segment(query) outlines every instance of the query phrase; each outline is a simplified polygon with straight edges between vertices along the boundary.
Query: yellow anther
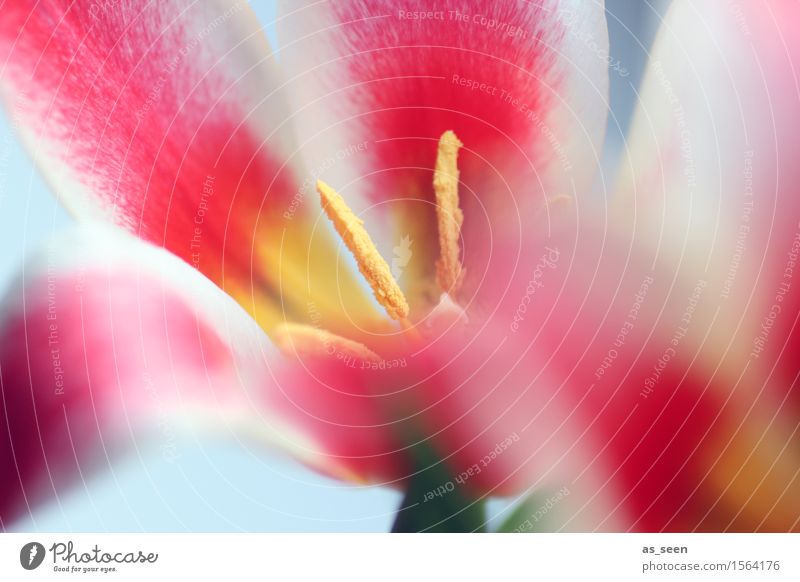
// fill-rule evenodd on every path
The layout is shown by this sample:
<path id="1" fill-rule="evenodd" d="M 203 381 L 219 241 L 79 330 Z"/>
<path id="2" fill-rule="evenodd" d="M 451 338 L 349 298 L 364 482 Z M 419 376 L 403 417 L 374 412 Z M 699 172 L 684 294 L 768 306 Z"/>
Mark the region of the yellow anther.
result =
<path id="1" fill-rule="evenodd" d="M 338 193 L 319 179 L 317 189 L 320 195 L 323 209 L 357 262 L 360 271 L 370 285 L 376 298 L 394 320 L 400 320 L 408 316 L 409 306 L 403 293 L 393 276 L 387 263 L 379 253 L 363 225 L 363 221 L 356 216 Z"/>
<path id="2" fill-rule="evenodd" d="M 440 250 L 440 257 L 437 263 L 437 282 L 443 293 L 456 294 L 462 282 L 464 271 L 460 261 L 460 250 L 459 243 L 461 227 L 463 222 L 463 214 L 459 206 L 458 186 L 459 180 L 459 172 L 457 164 L 458 152 L 463 145 L 453 132 L 448 130 L 440 137 L 433 183 L 436 197 L 436 204 Z"/>
<path id="3" fill-rule="evenodd" d="M 285 322 L 279 325 L 272 331 L 271 336 L 277 347 L 286 354 L 315 357 L 334 356 L 342 358 L 350 357 L 372 362 L 379 362 L 382 358 L 361 343 L 342 337 L 322 329 L 302 324 Z"/>

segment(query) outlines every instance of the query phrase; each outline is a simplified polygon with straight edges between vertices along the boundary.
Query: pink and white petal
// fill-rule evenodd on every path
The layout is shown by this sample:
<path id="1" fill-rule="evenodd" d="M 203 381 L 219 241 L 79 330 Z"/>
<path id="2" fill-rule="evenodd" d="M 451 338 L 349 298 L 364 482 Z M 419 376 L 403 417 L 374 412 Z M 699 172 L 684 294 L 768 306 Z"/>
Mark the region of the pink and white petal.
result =
<path id="1" fill-rule="evenodd" d="M 463 250 L 471 291 L 477 290 L 487 275 L 494 240 L 507 239 L 520 246 L 527 232 L 527 221 L 550 197 L 586 195 L 595 172 L 605 127 L 607 104 L 607 34 L 602 2 L 502 0 L 469 3 L 444 1 L 425 7 L 416 2 L 308 1 L 283 3 L 277 25 L 281 44 L 280 57 L 288 72 L 287 89 L 293 96 L 302 151 L 307 160 L 357 208 L 367 224 L 388 224 L 394 231 L 385 248 L 390 252 L 407 235 L 412 239 L 414 255 L 406 270 L 414 275 L 411 285 L 432 281 L 438 250 L 432 184 L 437 139 L 446 130 L 454 130 L 465 145 L 460 156 L 462 206 L 464 211 Z M 411 293 L 425 295 L 425 290 L 413 288 Z"/>
<path id="2" fill-rule="evenodd" d="M 564 529 L 709 530 L 793 530 L 800 526 L 800 425 L 785 400 L 797 390 L 797 378 L 788 384 L 761 367 L 744 365 L 733 352 L 720 361 L 709 357 L 708 334 L 719 323 L 718 295 L 702 264 L 686 262 L 677 273 L 671 260 L 620 232 L 604 233 L 585 223 L 542 240 L 540 250 L 512 288 L 516 299 L 506 301 L 492 317 L 493 325 L 508 323 L 490 336 L 489 347 L 499 352 L 490 358 L 468 352 L 448 373 L 473 378 L 471 370 L 480 369 L 476 385 L 453 393 L 439 412 L 458 420 L 453 437 L 463 443 L 489 425 L 522 435 L 521 444 L 510 447 L 475 482 L 485 475 L 501 485 L 515 486 L 515 480 L 548 484 L 556 490 L 565 485 L 576 491 Z M 486 455 L 503 436 L 495 432 L 490 440 L 477 439 Z M 504 471 L 506 463 L 516 471 L 497 481 Z M 474 463 L 480 452 L 473 447 L 470 454 Z"/>
<path id="3" fill-rule="evenodd" d="M 645 244 L 658 246 L 663 256 L 670 256 L 677 270 L 685 262 L 697 262 L 706 268 L 710 288 L 717 298 L 720 316 L 709 339 L 711 364 L 731 355 L 763 369 L 763 375 L 774 374 L 780 400 L 795 381 L 798 370 L 795 354 L 800 347 L 800 294 L 797 288 L 797 262 L 800 246 L 800 171 L 794 155 L 800 145 L 800 80 L 800 5 L 791 1 L 734 3 L 675 0 L 670 9 L 655 45 L 621 168 L 616 199 L 622 213 L 631 217 Z M 788 405 L 800 412 L 797 391 L 790 392 Z"/>
<path id="4" fill-rule="evenodd" d="M 159 446 L 165 456 L 174 455 L 174 438 L 177 431 L 199 429 L 225 435 L 242 435 L 287 447 L 298 447 L 301 458 L 308 447 L 305 440 L 260 406 L 261 393 L 275 385 L 268 368 L 274 351 L 262 330 L 234 301 L 196 271 L 162 249 L 105 229 L 82 231 L 55 242 L 24 270 L 20 281 L 4 298 L 0 322 L 0 464 L 4 476 L 0 493 L 0 520 L 5 528 L 13 520 L 109 464 L 121 453 L 142 446 Z"/>
<path id="5" fill-rule="evenodd" d="M 319 230 L 312 236 L 312 226 L 303 218 L 309 203 L 302 204 L 300 173 L 280 74 L 260 25 L 248 4 L 213 0 L 205 2 L 105 2 L 48 0 L 34 3 L 10 0 L 0 6 L 0 57 L 3 95 L 19 126 L 20 133 L 60 199 L 78 218 L 102 217 L 178 255 L 232 294 L 267 326 L 287 315 L 305 319 L 308 296 L 296 282 L 310 280 L 309 289 L 324 287 L 338 275 L 353 297 L 362 297 Z M 323 296 L 313 298 L 321 311 L 329 307 Z M 314 268 L 308 266 L 308 256 L 314 256 Z"/>

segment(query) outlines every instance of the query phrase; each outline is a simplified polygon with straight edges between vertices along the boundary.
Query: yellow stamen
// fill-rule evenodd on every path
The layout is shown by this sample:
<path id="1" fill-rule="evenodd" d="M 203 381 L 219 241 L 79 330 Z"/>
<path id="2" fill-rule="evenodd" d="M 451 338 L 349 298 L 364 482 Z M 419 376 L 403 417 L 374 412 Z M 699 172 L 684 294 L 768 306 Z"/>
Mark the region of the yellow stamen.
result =
<path id="1" fill-rule="evenodd" d="M 437 263 L 437 283 L 443 292 L 454 294 L 459 290 L 463 277 L 464 271 L 460 261 L 460 252 L 459 241 L 461 228 L 463 221 L 463 214 L 459 206 L 458 188 L 459 172 L 457 165 L 458 151 L 463 145 L 453 132 L 448 130 L 440 137 L 433 183 L 436 196 L 436 207 L 439 233 L 440 257 Z"/>
<path id="2" fill-rule="evenodd" d="M 409 306 L 403 293 L 393 276 L 387 263 L 379 253 L 363 225 L 363 221 L 356 216 L 338 193 L 319 179 L 316 187 L 320 195 L 323 208 L 347 247 L 353 255 L 361 272 L 371 287 L 376 298 L 394 320 L 400 320 L 408 316 Z"/>
<path id="3" fill-rule="evenodd" d="M 313 357 L 330 356 L 359 358 L 366 361 L 375 362 L 382 361 L 379 356 L 361 343 L 337 335 L 322 329 L 302 324 L 285 322 L 277 326 L 270 335 L 277 347 L 286 354 Z"/>

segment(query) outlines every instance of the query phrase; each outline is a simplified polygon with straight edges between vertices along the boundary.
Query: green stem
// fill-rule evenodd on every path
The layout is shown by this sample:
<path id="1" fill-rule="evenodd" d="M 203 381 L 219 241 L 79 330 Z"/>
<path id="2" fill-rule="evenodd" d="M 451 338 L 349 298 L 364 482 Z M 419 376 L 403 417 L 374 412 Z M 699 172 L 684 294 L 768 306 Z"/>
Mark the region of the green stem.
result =
<path id="1" fill-rule="evenodd" d="M 396 533 L 423 532 L 453 533 L 460 532 L 486 532 L 485 500 L 470 494 L 465 482 L 454 477 L 447 465 L 423 436 L 425 432 L 409 430 L 405 436 L 408 441 L 416 443 L 412 448 L 410 456 L 417 471 L 407 479 L 407 488 L 391 531 Z"/>
<path id="2" fill-rule="evenodd" d="M 439 489 L 440 495 L 433 494 L 441 484 L 434 485 L 426 480 L 412 480 L 399 509 L 392 529 L 393 533 L 424 532 L 485 532 L 485 501 L 466 498 L 457 487 L 449 491 Z"/>

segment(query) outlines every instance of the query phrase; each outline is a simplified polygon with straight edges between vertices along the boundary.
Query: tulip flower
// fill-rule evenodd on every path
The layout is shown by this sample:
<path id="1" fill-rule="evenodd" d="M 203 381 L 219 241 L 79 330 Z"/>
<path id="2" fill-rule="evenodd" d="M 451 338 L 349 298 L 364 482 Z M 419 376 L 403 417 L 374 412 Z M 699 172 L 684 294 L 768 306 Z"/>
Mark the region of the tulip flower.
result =
<path id="1" fill-rule="evenodd" d="M 482 502 L 493 496 L 526 498 L 499 528 L 505 531 L 786 531 L 800 529 L 800 400 L 798 396 L 800 206 L 797 202 L 800 93 L 795 66 L 800 60 L 800 5 L 788 0 L 740 3 L 674 0 L 653 48 L 633 122 L 614 180 L 597 174 L 608 113 L 609 58 L 604 3 L 567 0 L 444 2 L 423 9 L 418 2 L 373 0 L 285 1 L 276 23 L 280 43 L 274 54 L 245 1 L 160 2 L 8 1 L 0 7 L 2 94 L 22 140 L 79 227 L 34 257 L 4 299 L 0 320 L 0 461 L 3 475 L 0 517 L 5 526 L 145 441 L 167 444 L 166 433 L 187 428 L 247 436 L 334 478 L 395 488 L 405 494 L 395 531 L 477 531 L 487 529 Z"/>

